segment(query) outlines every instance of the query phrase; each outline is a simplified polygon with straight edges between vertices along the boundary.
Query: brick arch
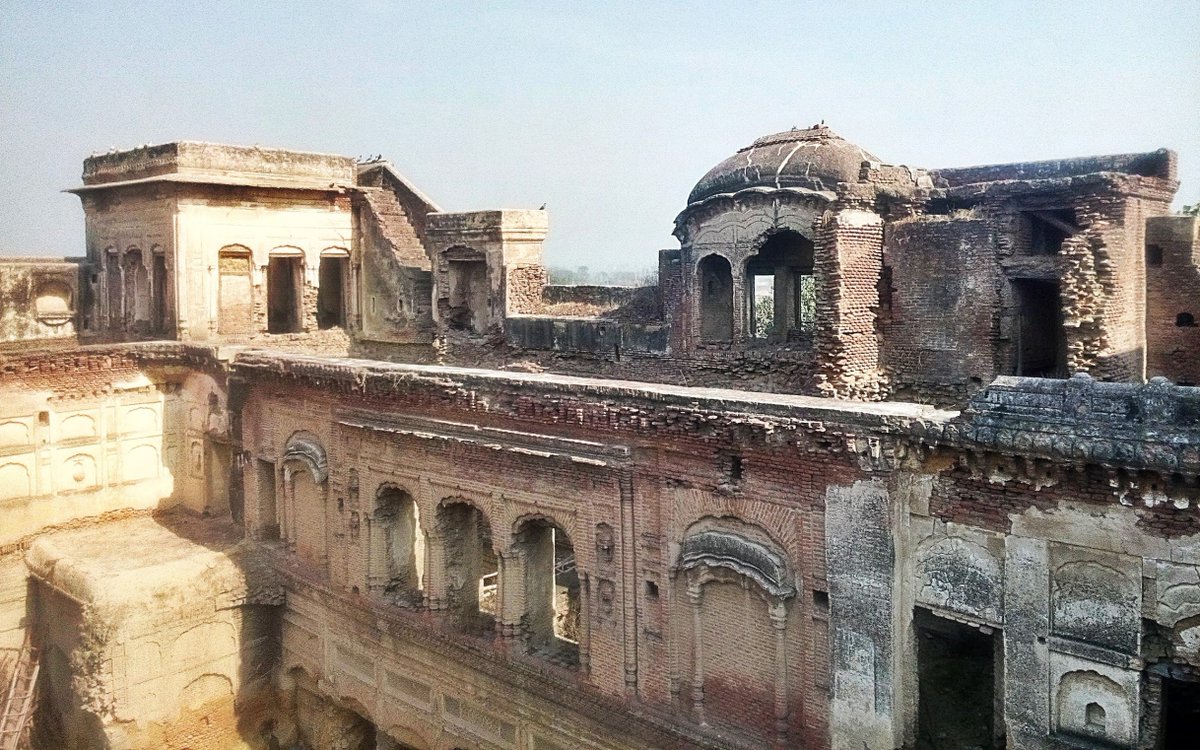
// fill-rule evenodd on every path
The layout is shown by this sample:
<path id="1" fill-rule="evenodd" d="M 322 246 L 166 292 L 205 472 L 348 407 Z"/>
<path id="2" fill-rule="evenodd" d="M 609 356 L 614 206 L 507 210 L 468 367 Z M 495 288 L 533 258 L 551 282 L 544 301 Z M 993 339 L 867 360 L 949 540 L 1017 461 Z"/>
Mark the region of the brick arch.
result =
<path id="1" fill-rule="evenodd" d="M 498 540 L 506 539 L 506 533 L 503 525 L 496 520 L 501 516 L 496 511 L 494 504 L 486 499 L 467 494 L 455 494 L 445 495 L 438 499 L 434 505 L 430 527 L 431 531 L 437 532 L 438 517 L 447 506 L 454 505 L 464 505 L 473 508 L 482 514 L 487 523 L 491 534 L 493 551 L 498 555 L 503 548 L 498 546 Z"/>
<path id="2" fill-rule="evenodd" d="M 405 484 L 390 480 L 386 480 L 379 483 L 376 487 L 373 497 L 373 508 L 377 510 L 379 500 L 384 493 L 390 490 L 396 490 L 409 496 L 415 504 L 419 505 L 417 502 L 418 495 L 411 490 Z"/>
<path id="3" fill-rule="evenodd" d="M 328 477 L 328 463 L 327 454 L 320 437 L 313 433 L 303 430 L 299 430 L 292 433 L 284 444 L 281 463 L 286 464 L 291 462 L 302 466 L 310 472 L 316 484 L 323 485 Z"/>
<path id="4" fill-rule="evenodd" d="M 568 519 L 561 518 L 552 511 L 540 509 L 539 510 L 522 513 L 511 518 L 508 523 L 509 533 L 509 542 L 516 538 L 522 528 L 530 522 L 543 521 L 560 529 L 566 534 L 572 546 L 577 546 L 581 539 L 583 532 L 578 527 L 578 522 L 574 513 L 570 513 Z"/>

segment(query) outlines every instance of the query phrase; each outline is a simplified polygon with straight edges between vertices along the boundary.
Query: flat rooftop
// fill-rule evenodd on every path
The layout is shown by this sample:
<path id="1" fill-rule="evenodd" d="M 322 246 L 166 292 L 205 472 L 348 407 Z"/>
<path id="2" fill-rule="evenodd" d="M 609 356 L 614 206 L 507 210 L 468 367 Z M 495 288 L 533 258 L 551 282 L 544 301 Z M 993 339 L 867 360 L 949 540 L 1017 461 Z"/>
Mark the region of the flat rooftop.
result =
<path id="1" fill-rule="evenodd" d="M 35 540 L 26 555 L 26 562 L 31 572 L 45 583 L 79 601 L 93 603 L 136 602 L 160 597 L 163 591 L 180 588 L 209 587 L 224 582 L 227 588 L 245 588 L 246 566 L 241 554 L 244 550 L 242 533 L 236 525 L 192 516 L 179 512 L 154 517 L 140 516 L 107 522 L 100 520 L 86 527 L 49 533 Z"/>
<path id="2" fill-rule="evenodd" d="M 83 186 L 68 191 L 78 193 L 132 184 L 155 182 L 177 182 L 321 190 L 339 189 L 356 185 L 357 163 L 352 157 L 256 146 L 242 146 L 192 141 L 178 141 L 94 155 L 84 161 Z"/>

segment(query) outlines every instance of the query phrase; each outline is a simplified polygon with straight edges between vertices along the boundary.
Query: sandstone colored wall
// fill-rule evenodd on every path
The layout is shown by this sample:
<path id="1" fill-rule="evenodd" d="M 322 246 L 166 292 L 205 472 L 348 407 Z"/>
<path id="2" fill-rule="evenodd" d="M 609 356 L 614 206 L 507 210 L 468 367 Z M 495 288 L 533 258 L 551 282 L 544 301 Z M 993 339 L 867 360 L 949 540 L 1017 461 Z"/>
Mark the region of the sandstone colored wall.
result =
<path id="1" fill-rule="evenodd" d="M 55 340 L 74 344 L 85 319 L 89 300 L 80 296 L 80 280 L 86 274 L 82 259 L 4 258 L 0 263 L 0 345 L 33 340 Z"/>
<path id="2" fill-rule="evenodd" d="M 273 609 L 282 599 L 246 547 L 237 545 L 241 535 L 231 524 L 206 523 L 193 517 L 167 515 L 158 520 L 143 517 L 45 535 L 33 543 L 25 557 L 36 588 L 34 620 L 42 653 L 42 681 L 45 703 L 34 735 L 42 747 L 160 749 L 171 750 L 264 748 L 273 723 L 274 691 L 270 680 L 277 626 Z"/>

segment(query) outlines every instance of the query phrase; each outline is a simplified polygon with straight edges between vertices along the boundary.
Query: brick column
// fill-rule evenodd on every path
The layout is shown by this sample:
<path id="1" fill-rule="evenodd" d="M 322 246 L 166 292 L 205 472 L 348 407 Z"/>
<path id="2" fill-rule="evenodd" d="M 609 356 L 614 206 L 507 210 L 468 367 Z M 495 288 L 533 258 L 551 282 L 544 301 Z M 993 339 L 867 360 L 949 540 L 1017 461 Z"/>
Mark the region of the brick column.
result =
<path id="1" fill-rule="evenodd" d="M 424 582 L 424 597 L 426 607 L 432 611 L 438 611 L 444 609 L 447 599 L 446 591 L 445 558 L 445 539 L 435 527 L 427 533 L 426 560 L 426 568 Z"/>
<path id="2" fill-rule="evenodd" d="M 774 630 L 776 651 L 775 658 L 775 676 L 774 701 L 776 744 L 780 748 L 787 748 L 787 743 L 790 712 L 790 701 L 788 679 L 787 646 L 786 632 L 788 615 L 786 604 L 780 599 L 769 604 L 769 615 Z"/>
<path id="3" fill-rule="evenodd" d="M 628 467 L 622 467 L 619 471 L 619 481 L 621 504 L 621 540 L 620 545 L 622 577 L 622 600 L 624 631 L 624 665 L 626 690 L 636 695 L 638 688 L 638 666 L 637 643 L 638 639 L 637 592 L 637 572 L 635 556 L 636 536 L 634 517 L 634 495 L 632 481 L 632 470 Z"/>
<path id="4" fill-rule="evenodd" d="M 524 556 L 519 550 L 509 549 L 498 555 L 497 628 L 502 637 L 512 639 L 521 636 L 521 622 L 524 609 L 524 598 L 525 563 Z"/>
<path id="5" fill-rule="evenodd" d="M 702 613 L 701 609 L 702 599 L 702 586 L 698 581 L 688 580 L 687 591 L 692 619 L 693 665 L 691 681 L 691 689 L 693 712 L 698 722 L 702 725 L 707 725 L 704 712 L 704 658 Z"/>
<path id="6" fill-rule="evenodd" d="M 883 221 L 876 213 L 858 209 L 845 208 L 828 212 L 819 220 L 814 265 L 816 300 L 816 318 L 815 347 L 818 360 L 820 390 L 825 395 L 843 398 L 876 399 L 881 389 L 881 375 L 879 371 L 879 347 L 876 323 L 878 304 L 878 283 L 882 267 Z"/>

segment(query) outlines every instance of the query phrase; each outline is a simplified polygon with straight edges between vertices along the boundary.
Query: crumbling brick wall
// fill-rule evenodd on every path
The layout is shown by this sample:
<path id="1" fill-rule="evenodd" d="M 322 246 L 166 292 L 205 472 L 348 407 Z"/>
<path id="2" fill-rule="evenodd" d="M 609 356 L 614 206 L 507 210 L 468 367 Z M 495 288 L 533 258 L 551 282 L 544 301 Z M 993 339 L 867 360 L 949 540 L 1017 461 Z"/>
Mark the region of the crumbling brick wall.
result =
<path id="1" fill-rule="evenodd" d="M 875 317 L 879 306 L 878 287 L 882 265 L 883 221 L 878 215 L 863 210 L 851 208 L 827 213 L 820 221 L 814 264 L 816 283 L 816 335 L 814 347 L 821 378 L 819 386 L 823 395 L 851 398 L 876 399 L 881 389 L 878 334 Z"/>
<path id="2" fill-rule="evenodd" d="M 548 282 L 549 276 L 548 272 L 542 265 L 516 265 L 507 267 L 505 271 L 507 276 L 506 305 L 508 314 L 535 314 L 543 308 L 543 290 Z"/>
<path id="3" fill-rule="evenodd" d="M 896 221 L 887 225 L 884 255 L 890 274 L 890 315 L 879 333 L 892 397 L 910 400 L 957 403 L 998 374 L 994 359 L 996 324 L 1000 309 L 998 289 L 1000 282 L 995 237 L 990 226 L 981 218 L 965 213 Z"/>
<path id="4" fill-rule="evenodd" d="M 1163 376 L 1182 384 L 1200 384 L 1200 218 L 1180 216 L 1155 217 L 1148 221 L 1145 246 L 1147 377 Z"/>

